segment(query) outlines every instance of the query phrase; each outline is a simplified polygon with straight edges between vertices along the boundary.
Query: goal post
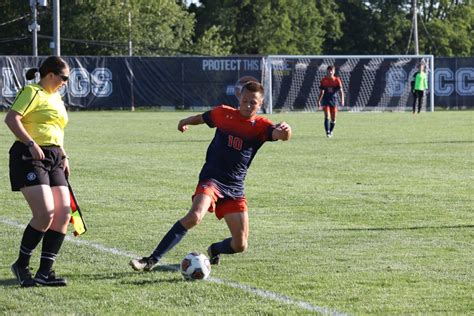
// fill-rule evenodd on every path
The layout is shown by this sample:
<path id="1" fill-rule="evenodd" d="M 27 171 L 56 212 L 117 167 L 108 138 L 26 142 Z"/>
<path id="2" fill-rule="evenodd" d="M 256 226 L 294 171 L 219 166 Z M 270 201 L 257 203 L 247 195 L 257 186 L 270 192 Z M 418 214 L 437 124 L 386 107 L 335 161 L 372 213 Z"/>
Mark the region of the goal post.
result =
<path id="1" fill-rule="evenodd" d="M 345 105 L 347 110 L 352 112 L 369 111 L 403 111 L 412 109 L 413 98 L 411 84 L 414 74 L 418 71 L 420 63 L 424 63 L 428 78 L 428 89 L 423 100 L 422 110 L 434 111 L 434 55 L 347 55 L 341 56 L 295 55 L 270 55 L 262 58 L 262 80 L 266 91 L 265 98 L 266 112 L 271 113 L 277 111 L 316 111 L 320 81 L 326 75 L 327 66 L 332 65 L 336 66 L 336 75 L 341 78 L 345 95 Z"/>

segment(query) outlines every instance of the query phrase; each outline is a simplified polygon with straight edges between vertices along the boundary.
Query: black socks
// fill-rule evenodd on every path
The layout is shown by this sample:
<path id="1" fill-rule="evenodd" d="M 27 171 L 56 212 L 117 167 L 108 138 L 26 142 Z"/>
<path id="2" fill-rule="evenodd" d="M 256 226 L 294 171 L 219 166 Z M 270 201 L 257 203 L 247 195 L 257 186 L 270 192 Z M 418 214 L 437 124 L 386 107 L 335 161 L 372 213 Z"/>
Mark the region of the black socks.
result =
<path id="1" fill-rule="evenodd" d="M 28 267 L 30 262 L 31 255 L 32 255 L 34 250 L 37 246 L 43 237 L 44 233 L 35 229 L 30 225 L 28 224 L 24 231 L 23 236 L 21 242 L 19 256 L 16 262 L 17 262 L 18 266 L 24 268 Z"/>
<path id="2" fill-rule="evenodd" d="M 211 252 L 212 256 L 215 256 L 221 254 L 231 254 L 235 253 L 231 246 L 231 242 L 232 238 L 227 238 L 220 242 L 215 243 L 211 245 Z"/>
<path id="3" fill-rule="evenodd" d="M 45 232 L 43 239 L 42 250 L 39 271 L 46 275 L 51 271 L 53 264 L 65 238 L 65 234 L 57 232 L 50 229 Z"/>
<path id="4" fill-rule="evenodd" d="M 187 232 L 186 228 L 181 224 L 179 220 L 178 220 L 163 238 L 158 245 L 152 254 L 153 257 L 158 260 L 165 254 L 174 247 L 174 246 L 180 242 Z"/>

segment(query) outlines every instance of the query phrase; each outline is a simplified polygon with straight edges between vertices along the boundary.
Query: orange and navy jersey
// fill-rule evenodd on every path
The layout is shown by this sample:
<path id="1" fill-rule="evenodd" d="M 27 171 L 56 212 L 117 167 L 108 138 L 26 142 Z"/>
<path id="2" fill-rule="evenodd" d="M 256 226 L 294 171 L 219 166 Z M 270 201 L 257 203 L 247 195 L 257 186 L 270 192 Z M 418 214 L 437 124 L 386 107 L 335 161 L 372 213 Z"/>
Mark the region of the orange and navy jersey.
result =
<path id="1" fill-rule="evenodd" d="M 323 97 L 321 101 L 321 105 L 324 106 L 336 106 L 336 93 L 342 89 L 342 82 L 340 78 L 341 77 L 334 76 L 333 80 L 329 77 L 325 77 L 321 80 L 320 85 L 320 90 L 324 91 Z"/>
<path id="2" fill-rule="evenodd" d="M 223 195 L 233 198 L 242 197 L 244 194 L 244 182 L 247 171 L 254 157 L 265 141 L 272 141 L 272 135 L 275 125 L 268 119 L 260 116 L 256 116 L 250 119 L 241 116 L 239 110 L 230 107 L 225 105 L 220 105 L 209 111 L 203 113 L 203 120 L 211 128 L 216 128 L 215 135 L 208 148 L 206 156 L 206 160 L 199 176 L 199 181 L 213 179 L 218 186 Z"/>

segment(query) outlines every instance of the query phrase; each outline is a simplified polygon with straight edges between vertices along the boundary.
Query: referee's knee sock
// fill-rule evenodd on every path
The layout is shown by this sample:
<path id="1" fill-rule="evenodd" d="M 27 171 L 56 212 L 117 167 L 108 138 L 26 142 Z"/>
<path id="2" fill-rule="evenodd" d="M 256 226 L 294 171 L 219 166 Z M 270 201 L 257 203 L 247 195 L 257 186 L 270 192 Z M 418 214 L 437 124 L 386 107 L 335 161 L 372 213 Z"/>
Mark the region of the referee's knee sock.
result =
<path id="1" fill-rule="evenodd" d="M 65 234 L 49 229 L 44 235 L 42 247 L 42 251 L 41 255 L 39 271 L 46 276 L 50 272 L 55 261 L 58 253 L 63 243 L 65 236 Z"/>
<path id="2" fill-rule="evenodd" d="M 231 242 L 232 238 L 227 238 L 220 242 L 215 243 L 210 246 L 211 248 L 211 252 L 212 256 L 216 256 L 220 254 L 234 254 L 235 252 L 231 246 Z"/>
<path id="3" fill-rule="evenodd" d="M 335 126 L 336 122 L 337 121 L 332 121 L 331 120 L 330 125 L 329 131 L 332 132 Z"/>
<path id="4" fill-rule="evenodd" d="M 30 260 L 34 250 L 37 246 L 43 237 L 44 233 L 35 229 L 29 223 L 24 231 L 20 247 L 19 256 L 16 262 L 19 267 L 25 268 L 29 266 Z"/>
<path id="5" fill-rule="evenodd" d="M 158 260 L 176 245 L 180 242 L 182 238 L 186 235 L 187 229 L 181 224 L 179 220 L 178 220 L 162 239 L 154 251 L 151 256 Z"/>

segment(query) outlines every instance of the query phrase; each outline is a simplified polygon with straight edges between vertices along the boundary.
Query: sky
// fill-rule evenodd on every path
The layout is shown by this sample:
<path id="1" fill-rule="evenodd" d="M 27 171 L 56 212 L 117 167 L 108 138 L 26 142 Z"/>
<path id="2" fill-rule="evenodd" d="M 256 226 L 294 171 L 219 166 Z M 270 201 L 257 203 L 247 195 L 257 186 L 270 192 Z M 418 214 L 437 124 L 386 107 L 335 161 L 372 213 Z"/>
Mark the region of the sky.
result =
<path id="1" fill-rule="evenodd" d="M 193 3 L 196 4 L 200 3 L 199 2 L 199 0 L 185 0 L 188 6 Z"/>

